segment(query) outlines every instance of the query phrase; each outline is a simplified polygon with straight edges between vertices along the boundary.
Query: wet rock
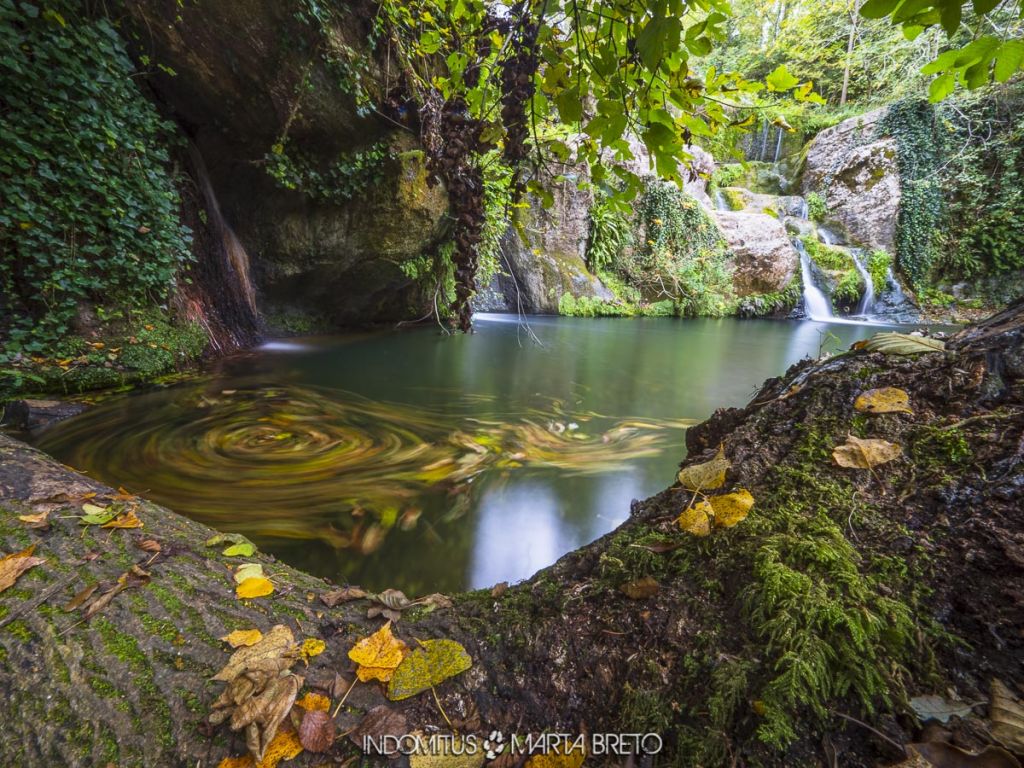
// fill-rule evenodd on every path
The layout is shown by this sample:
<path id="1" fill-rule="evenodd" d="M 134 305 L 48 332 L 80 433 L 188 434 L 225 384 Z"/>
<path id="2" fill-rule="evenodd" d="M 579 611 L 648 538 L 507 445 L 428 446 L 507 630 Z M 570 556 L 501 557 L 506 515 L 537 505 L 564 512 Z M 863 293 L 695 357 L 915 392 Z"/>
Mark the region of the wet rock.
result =
<path id="1" fill-rule="evenodd" d="M 86 406 L 76 403 L 71 403 L 54 400 L 41 400 L 26 399 L 7 402 L 0 412 L 0 424 L 18 430 L 29 431 L 44 427 L 50 424 L 78 415 L 86 410 Z"/>
<path id="2" fill-rule="evenodd" d="M 714 217 L 732 254 L 733 282 L 737 295 L 741 296 L 779 292 L 787 286 L 798 269 L 799 258 L 781 221 L 767 214 L 746 212 L 716 211 Z"/>

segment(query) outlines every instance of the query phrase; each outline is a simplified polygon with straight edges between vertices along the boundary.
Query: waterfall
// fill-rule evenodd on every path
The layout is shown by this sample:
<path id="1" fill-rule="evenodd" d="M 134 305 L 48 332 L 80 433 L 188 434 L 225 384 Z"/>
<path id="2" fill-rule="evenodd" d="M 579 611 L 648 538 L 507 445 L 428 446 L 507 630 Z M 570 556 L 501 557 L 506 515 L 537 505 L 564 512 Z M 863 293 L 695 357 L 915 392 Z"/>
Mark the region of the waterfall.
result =
<path id="1" fill-rule="evenodd" d="M 800 258 L 804 308 L 807 315 L 811 320 L 820 321 L 829 321 L 834 317 L 830 301 L 815 283 L 810 258 L 802 241 L 798 238 L 793 238 L 792 242 L 798 253 Z"/>
<path id="2" fill-rule="evenodd" d="M 855 314 L 861 316 L 867 316 L 873 308 L 875 300 L 873 281 L 870 274 L 862 260 L 864 257 L 864 250 L 857 248 L 851 248 L 849 252 L 854 262 L 856 268 L 864 282 L 865 287 L 864 292 L 856 310 Z"/>
<path id="3" fill-rule="evenodd" d="M 726 198 L 724 191 L 720 189 L 716 189 L 715 192 L 714 199 L 716 210 L 723 211 L 730 211 L 731 208 Z"/>
<path id="4" fill-rule="evenodd" d="M 783 128 L 779 127 L 777 128 L 778 134 L 774 158 L 773 162 L 777 164 L 779 162 L 783 141 L 784 132 Z"/>

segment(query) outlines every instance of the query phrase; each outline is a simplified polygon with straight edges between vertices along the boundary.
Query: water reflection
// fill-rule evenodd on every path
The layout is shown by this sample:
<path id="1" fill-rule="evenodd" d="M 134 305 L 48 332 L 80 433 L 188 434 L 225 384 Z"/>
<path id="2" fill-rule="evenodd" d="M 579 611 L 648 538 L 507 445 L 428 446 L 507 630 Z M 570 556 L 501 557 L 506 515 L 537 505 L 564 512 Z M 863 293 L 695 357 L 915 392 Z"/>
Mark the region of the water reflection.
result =
<path id="1" fill-rule="evenodd" d="M 39 445 L 59 458 L 113 485 L 122 485 L 223 530 L 243 532 L 286 561 L 334 579 L 419 593 L 475 587 L 526 577 L 564 553 L 609 531 L 628 516 L 629 502 L 667 486 L 684 451 L 684 426 L 723 406 L 744 404 L 765 378 L 778 375 L 803 356 L 817 356 L 826 328 L 845 346 L 878 330 L 864 326 L 729 320 L 530 318 L 530 327 L 543 344 L 531 344 L 515 318 L 478 316 L 476 334 L 446 337 L 427 329 L 284 342 L 225 362 L 206 381 L 110 400 L 38 437 Z"/>

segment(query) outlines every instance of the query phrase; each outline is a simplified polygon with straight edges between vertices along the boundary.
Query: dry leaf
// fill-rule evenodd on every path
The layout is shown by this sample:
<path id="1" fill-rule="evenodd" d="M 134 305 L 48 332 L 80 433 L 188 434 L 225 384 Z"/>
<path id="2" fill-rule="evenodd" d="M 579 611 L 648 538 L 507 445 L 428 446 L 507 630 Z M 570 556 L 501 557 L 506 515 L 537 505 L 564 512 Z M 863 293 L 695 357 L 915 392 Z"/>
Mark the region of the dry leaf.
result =
<path id="1" fill-rule="evenodd" d="M 691 465 L 680 470 L 677 477 L 683 487 L 691 491 L 712 490 L 720 488 L 725 482 L 726 472 L 732 466 L 724 453 L 724 447 L 720 446 L 715 457 L 709 461 L 699 464 Z"/>
<path id="2" fill-rule="evenodd" d="M 115 584 L 87 605 L 83 615 L 83 619 L 88 619 L 101 611 L 119 594 L 127 589 L 139 587 L 149 582 L 150 574 L 137 565 L 133 565 L 129 570 L 122 573 Z"/>
<path id="3" fill-rule="evenodd" d="M 493 586 L 490 593 L 491 597 L 495 598 L 499 598 L 507 592 L 509 587 L 509 583 L 507 581 L 503 581 Z"/>
<path id="4" fill-rule="evenodd" d="M 326 644 L 322 639 L 308 638 L 302 642 L 300 649 L 301 656 L 308 664 L 308 660 L 323 653 L 326 648 Z"/>
<path id="5" fill-rule="evenodd" d="M 358 599 L 366 598 L 369 594 L 358 587 L 345 587 L 322 594 L 320 598 L 327 606 L 332 608 L 339 604 Z"/>
<path id="6" fill-rule="evenodd" d="M 463 742 L 462 738 L 455 734 L 444 734 L 445 738 L 432 745 L 426 735 L 421 731 L 416 731 L 415 735 L 419 737 L 418 743 L 421 747 L 409 755 L 409 768 L 480 768 L 484 763 L 486 758 L 482 749 L 469 749 Z"/>
<path id="7" fill-rule="evenodd" d="M 676 523 L 683 531 L 698 537 L 705 537 L 710 534 L 711 526 L 710 515 L 714 513 L 711 504 L 702 500 L 689 507 L 677 518 Z"/>
<path id="8" fill-rule="evenodd" d="M 145 539 L 137 542 L 137 546 L 143 550 L 152 554 L 159 554 L 162 550 L 162 546 L 158 541 L 151 539 Z"/>
<path id="9" fill-rule="evenodd" d="M 249 629 L 247 630 L 236 630 L 220 638 L 222 641 L 226 642 L 233 648 L 252 646 L 264 639 L 262 633 L 259 629 Z"/>
<path id="10" fill-rule="evenodd" d="M 128 529 L 141 528 L 144 524 L 137 516 L 133 509 L 111 520 L 106 523 L 102 524 L 102 528 L 115 529 Z"/>
<path id="11" fill-rule="evenodd" d="M 1020 768 L 1020 763 L 1009 753 L 999 747 L 989 746 L 977 754 L 973 754 L 947 743 L 941 742 L 925 742 L 905 745 L 912 758 L 898 765 L 907 768 L 968 768 Z"/>
<path id="12" fill-rule="evenodd" d="M 653 577 L 647 576 L 642 578 L 630 581 L 624 584 L 620 587 L 620 591 L 631 599 L 637 600 L 649 598 L 657 594 L 660 590 L 660 585 Z"/>
<path id="13" fill-rule="evenodd" d="M 357 678 L 363 682 L 375 679 L 385 682 L 390 681 L 395 670 L 401 663 L 408 650 L 407 645 L 392 634 L 390 620 L 377 631 L 356 643 L 348 653 L 349 658 L 358 664 L 357 671 Z"/>
<path id="14" fill-rule="evenodd" d="M 32 556 L 36 545 L 33 544 L 20 552 L 7 555 L 0 559 L 0 593 L 14 585 L 20 576 L 28 570 L 45 562 L 44 558 Z"/>
<path id="15" fill-rule="evenodd" d="M 754 497 L 745 488 L 732 493 L 711 497 L 709 501 L 713 511 L 715 527 L 733 527 L 747 517 L 749 510 L 754 506 Z"/>
<path id="16" fill-rule="evenodd" d="M 18 517 L 19 521 L 26 523 L 31 528 L 37 530 L 45 531 L 49 529 L 51 524 L 48 519 L 51 510 L 46 510 L 38 514 L 30 515 L 22 515 Z"/>
<path id="17" fill-rule="evenodd" d="M 1024 755 L 1024 707 L 1017 701 L 1008 687 L 998 679 L 993 679 L 991 686 L 991 701 L 989 715 L 993 725 L 991 729 L 992 736 L 1013 752 Z"/>
<path id="18" fill-rule="evenodd" d="M 304 749 L 312 753 L 324 753 L 333 745 L 335 738 L 335 723 L 328 712 L 319 710 L 313 710 L 305 712 L 299 730 L 300 742 Z"/>
<path id="19" fill-rule="evenodd" d="M 231 715 L 230 728 L 235 731 L 246 729 L 247 744 L 258 761 L 263 760 L 271 743 L 276 735 L 279 727 L 291 710 L 304 679 L 293 674 L 272 678 L 258 695 L 252 696 L 236 707 Z M 252 748 L 255 740 L 257 749 Z M 252 726 L 256 726 L 255 733 Z"/>
<path id="20" fill-rule="evenodd" d="M 402 737 L 409 732 L 407 721 L 404 715 L 384 705 L 379 705 L 368 712 L 356 727 L 349 735 L 350 740 L 362 749 L 365 737 L 369 737 L 379 741 L 381 737 L 386 736 Z"/>
<path id="21" fill-rule="evenodd" d="M 971 714 L 973 706 L 967 702 L 948 700 L 938 695 L 931 694 L 911 698 L 909 704 L 922 722 L 933 720 L 946 724 L 953 715 L 963 718 Z"/>
<path id="22" fill-rule="evenodd" d="M 85 587 L 73 596 L 71 599 L 62 609 L 66 612 L 70 612 L 75 610 L 81 606 L 98 588 L 98 582 Z"/>
<path id="23" fill-rule="evenodd" d="M 537 754 L 532 756 L 526 761 L 525 768 L 581 768 L 587 755 L 584 750 L 570 742 L 565 742 L 564 746 L 543 754 Z"/>
<path id="24" fill-rule="evenodd" d="M 896 459 L 902 455 L 902 448 L 897 444 L 880 439 L 862 439 L 852 435 L 848 435 L 847 442 L 833 450 L 833 458 L 839 466 L 848 468 L 869 469 Z"/>
<path id="25" fill-rule="evenodd" d="M 297 733 L 293 730 L 278 732 L 267 746 L 262 760 L 256 763 L 256 768 L 277 768 L 280 762 L 292 760 L 300 754 L 303 749 Z"/>
<path id="26" fill-rule="evenodd" d="M 252 578 L 247 578 L 236 586 L 236 596 L 240 599 L 250 599 L 269 596 L 274 590 L 273 584 L 266 577 L 256 577 Z"/>
<path id="27" fill-rule="evenodd" d="M 471 668 L 472 660 L 465 648 L 456 641 L 445 639 L 420 641 L 420 648 L 415 649 L 405 657 L 391 676 L 387 694 L 389 699 L 396 701 L 407 699 Z"/>
<path id="28" fill-rule="evenodd" d="M 329 710 L 331 701 L 328 697 L 317 693 L 307 692 L 303 697 L 295 702 L 296 706 L 309 711 L 325 711 Z"/>
<path id="29" fill-rule="evenodd" d="M 256 644 L 240 648 L 232 654 L 226 666 L 211 679 L 229 683 L 249 667 L 258 666 L 268 660 L 283 659 L 292 663 L 298 659 L 300 654 L 290 629 L 283 625 L 276 625 Z"/>
<path id="30" fill-rule="evenodd" d="M 893 332 L 880 332 L 865 342 L 860 348 L 870 352 L 880 352 L 884 354 L 908 355 L 912 354 L 934 352 L 942 352 L 945 348 L 945 343 L 940 340 L 925 337 Z"/>
<path id="31" fill-rule="evenodd" d="M 902 389 L 890 387 L 867 390 L 857 397 L 854 403 L 855 410 L 870 413 L 904 413 L 913 414 L 910 404 L 908 393 Z"/>

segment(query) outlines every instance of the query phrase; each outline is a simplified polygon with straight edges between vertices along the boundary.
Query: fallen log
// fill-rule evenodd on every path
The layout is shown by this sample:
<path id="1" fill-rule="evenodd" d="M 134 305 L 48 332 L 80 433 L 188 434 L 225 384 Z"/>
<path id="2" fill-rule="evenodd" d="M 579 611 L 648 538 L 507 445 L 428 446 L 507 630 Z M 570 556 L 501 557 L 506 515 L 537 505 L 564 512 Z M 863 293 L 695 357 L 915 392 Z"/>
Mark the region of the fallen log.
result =
<path id="1" fill-rule="evenodd" d="M 261 565 L 274 593 L 248 600 L 236 597 L 236 558 L 205 544 L 216 532 L 147 501 L 115 491 L 10 438 L 0 436 L 0 552 L 44 558 L 0 594 L 0 764 L 16 766 L 213 766 L 248 753 L 244 732 L 209 717 L 226 684 L 212 679 L 233 653 L 221 638 L 236 630 L 287 628 L 295 642 L 322 640 L 326 649 L 287 670 L 302 678 L 297 697 L 313 692 L 328 698 L 337 736 L 323 753 L 301 752 L 289 765 L 340 764 L 363 757 L 363 734 L 454 733 L 481 742 L 488 733 L 586 735 L 591 764 L 633 765 L 624 754 L 598 754 L 611 734 L 657 734 L 657 765 L 827 765 L 838 754 L 844 767 L 899 763 L 920 729 L 908 700 L 919 694 L 955 695 L 969 706 L 951 725 L 953 743 L 974 750 L 1008 737 L 985 718 L 994 680 L 1019 697 L 1024 683 L 1024 310 L 1019 306 L 950 340 L 945 351 L 906 355 L 852 351 L 826 362 L 805 362 L 766 384 L 747 408 L 723 410 L 689 432 L 686 481 L 634 506 L 626 524 L 518 585 L 403 606 L 391 629 L 412 649 L 428 639 L 456 640 L 473 660 L 470 669 L 397 702 L 378 681 L 357 682 L 349 650 L 385 623 L 365 596 L 328 607 L 321 595 L 337 588 L 259 553 L 243 560 Z M 106 528 L 82 523 L 84 505 L 133 511 L 144 528 Z M 908 401 L 894 410 L 856 406 L 860 396 L 882 388 L 901 389 Z M 301 706 L 281 722 L 282 733 L 303 727 Z M 875 456 L 872 441 L 885 441 L 895 458 Z M 499 764 L 512 767 L 527 758 L 504 751 Z M 618 740 L 616 752 L 655 744 Z M 754 506 L 735 513 L 744 490 Z"/>

